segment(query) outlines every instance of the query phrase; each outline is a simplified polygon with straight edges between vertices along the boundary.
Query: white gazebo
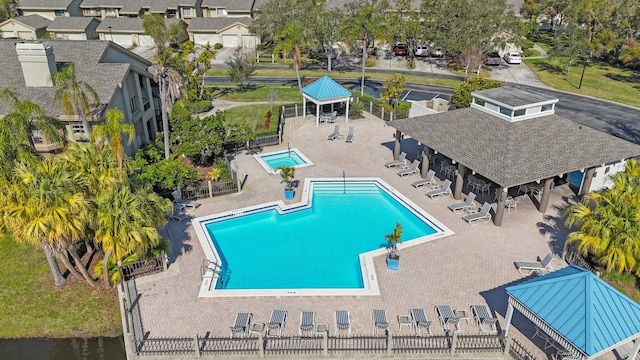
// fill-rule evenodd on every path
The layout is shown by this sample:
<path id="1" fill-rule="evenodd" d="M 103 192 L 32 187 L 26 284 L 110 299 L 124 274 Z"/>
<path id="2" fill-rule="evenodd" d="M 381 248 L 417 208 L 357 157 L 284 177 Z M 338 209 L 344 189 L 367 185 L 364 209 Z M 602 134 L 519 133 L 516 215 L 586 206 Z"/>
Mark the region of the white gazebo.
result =
<path id="1" fill-rule="evenodd" d="M 306 116 L 306 101 L 308 100 L 316 104 L 316 126 L 318 126 L 320 121 L 320 108 L 322 105 L 329 104 L 333 105 L 335 103 L 342 102 L 346 102 L 346 107 L 345 122 L 348 123 L 349 107 L 349 103 L 352 97 L 352 93 L 327 76 L 323 76 L 323 77 L 308 85 L 302 89 L 303 101 L 303 112 Z"/>

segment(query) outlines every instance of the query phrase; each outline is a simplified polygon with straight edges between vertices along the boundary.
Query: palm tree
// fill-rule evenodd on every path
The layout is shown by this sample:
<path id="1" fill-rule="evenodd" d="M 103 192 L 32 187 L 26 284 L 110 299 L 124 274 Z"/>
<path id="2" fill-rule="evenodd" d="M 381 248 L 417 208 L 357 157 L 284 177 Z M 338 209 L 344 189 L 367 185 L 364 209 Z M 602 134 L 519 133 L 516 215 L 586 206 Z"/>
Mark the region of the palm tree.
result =
<path id="1" fill-rule="evenodd" d="M 96 109 L 100 101 L 96 90 L 90 85 L 82 81 L 78 81 L 76 77 L 74 62 L 69 64 L 51 76 L 54 86 L 54 98 L 67 116 L 76 116 L 81 118 L 86 140 L 90 139 L 90 127 L 87 118 L 92 116 L 92 112 Z"/>
<path id="2" fill-rule="evenodd" d="M 123 169 L 124 145 L 123 140 L 123 134 L 127 135 L 127 145 L 131 144 L 132 141 L 135 136 L 135 130 L 133 125 L 121 123 L 124 118 L 124 115 L 122 111 L 116 108 L 112 108 L 106 111 L 106 119 L 105 123 L 95 127 L 93 132 L 91 135 L 91 140 L 94 141 L 98 138 L 100 144 L 106 141 L 108 141 L 111 150 L 114 154 L 118 162 L 118 168 L 121 172 Z"/>
<path id="3" fill-rule="evenodd" d="M 285 55 L 293 49 L 294 59 L 293 65 L 295 71 L 299 89 L 301 92 L 302 88 L 302 85 L 299 71 L 302 63 L 301 60 L 301 56 L 299 46 L 303 44 L 306 40 L 306 28 L 296 21 L 289 24 L 273 37 L 278 41 L 273 51 L 276 53 L 281 51 Z"/>
<path id="4" fill-rule="evenodd" d="M 97 198 L 96 217 L 96 227 L 95 240 L 101 244 L 104 254 L 102 269 L 109 269 L 109 263 L 112 256 L 117 264 L 121 266 L 121 261 L 132 254 L 144 255 L 148 250 L 159 243 L 161 238 L 157 228 L 165 224 L 164 212 L 171 210 L 172 204 L 168 199 L 163 199 L 148 188 L 141 188 L 134 192 L 127 185 L 112 191 L 107 191 Z M 109 284 L 109 271 L 102 271 L 105 284 Z"/>
<path id="5" fill-rule="evenodd" d="M 89 285 L 96 286 L 95 281 L 88 272 L 77 253 L 76 242 L 84 237 L 85 233 L 89 203 L 85 196 L 83 189 L 83 183 L 73 176 L 63 162 L 57 159 L 46 159 L 35 165 L 21 163 L 16 167 L 14 180 L 7 190 L 2 207 L 3 222 L 19 242 L 43 247 L 46 255 L 50 251 L 64 264 L 71 274 L 80 279 L 84 279 Z M 57 284 L 60 280 L 55 267 L 50 261 L 50 266 Z M 75 267 L 67 257 L 67 252 L 74 258 Z"/>
<path id="6" fill-rule="evenodd" d="M 389 250 L 389 257 L 393 259 L 398 259 L 397 250 L 397 244 L 402 243 L 401 237 L 403 229 L 400 223 L 396 222 L 394 229 L 391 233 L 384 235 L 387 242 L 387 247 Z"/>
<path id="7" fill-rule="evenodd" d="M 200 88 L 199 99 L 202 100 L 204 94 L 205 84 L 205 79 L 207 71 L 211 68 L 211 62 L 215 57 L 215 51 L 213 50 L 211 45 L 207 41 L 207 45 L 200 45 L 199 50 L 200 52 L 195 60 L 196 64 L 196 68 L 198 69 L 198 73 L 202 78 L 202 82 Z"/>
<path id="8" fill-rule="evenodd" d="M 182 76 L 171 63 L 167 58 L 157 68 L 154 75 L 154 80 L 158 83 L 160 92 L 161 110 L 164 137 L 165 159 L 169 159 L 170 153 L 169 125 L 168 120 L 169 115 L 176 100 L 185 93 Z"/>
<path id="9" fill-rule="evenodd" d="M 365 68 L 367 56 L 367 50 L 369 42 L 384 38 L 387 31 L 386 19 L 385 15 L 386 9 L 380 9 L 383 5 L 377 0 L 372 0 L 369 2 L 352 2 L 345 5 L 346 16 L 348 20 L 343 22 L 341 30 L 342 34 L 346 36 L 349 41 L 356 41 L 360 40 L 362 43 L 362 66 L 361 89 L 361 96 L 364 92 Z"/>

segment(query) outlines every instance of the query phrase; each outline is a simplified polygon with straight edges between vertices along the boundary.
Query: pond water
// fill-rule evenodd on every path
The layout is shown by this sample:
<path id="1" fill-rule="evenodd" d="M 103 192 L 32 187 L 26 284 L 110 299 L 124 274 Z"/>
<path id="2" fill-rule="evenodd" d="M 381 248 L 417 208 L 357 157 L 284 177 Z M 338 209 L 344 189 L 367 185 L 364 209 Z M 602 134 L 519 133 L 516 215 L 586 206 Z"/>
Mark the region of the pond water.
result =
<path id="1" fill-rule="evenodd" d="M 12 360 L 16 359 L 59 360 L 126 360 L 124 340 L 121 336 L 114 338 L 85 338 L 49 339 L 0 339 L 0 359 Z"/>

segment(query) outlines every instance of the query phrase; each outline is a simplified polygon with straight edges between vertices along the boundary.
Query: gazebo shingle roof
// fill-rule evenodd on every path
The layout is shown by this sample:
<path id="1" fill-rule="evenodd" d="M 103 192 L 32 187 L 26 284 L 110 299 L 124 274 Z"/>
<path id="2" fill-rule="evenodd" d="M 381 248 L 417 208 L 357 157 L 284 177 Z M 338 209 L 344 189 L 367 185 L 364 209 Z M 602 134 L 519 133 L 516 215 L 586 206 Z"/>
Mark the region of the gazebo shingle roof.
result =
<path id="1" fill-rule="evenodd" d="M 458 162 L 503 187 L 511 187 L 583 169 L 640 155 L 640 146 L 556 115 L 551 115 L 515 122 L 510 122 L 474 108 L 464 108 L 448 112 L 392 121 L 389 125 L 431 148 Z"/>

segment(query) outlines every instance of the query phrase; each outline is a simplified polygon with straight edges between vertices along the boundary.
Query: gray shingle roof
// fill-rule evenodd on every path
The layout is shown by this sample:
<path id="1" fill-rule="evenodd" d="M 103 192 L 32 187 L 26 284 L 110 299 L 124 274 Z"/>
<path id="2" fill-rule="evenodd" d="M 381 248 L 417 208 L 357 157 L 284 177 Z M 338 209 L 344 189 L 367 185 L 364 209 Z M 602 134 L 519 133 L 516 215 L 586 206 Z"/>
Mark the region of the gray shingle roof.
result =
<path id="1" fill-rule="evenodd" d="M 186 31 L 195 32 L 205 32 L 218 33 L 223 30 L 238 23 L 244 24 L 247 27 L 251 25 L 252 21 L 250 18 L 246 17 L 233 18 L 225 17 L 213 17 L 209 18 L 198 17 L 192 18 Z"/>
<path id="2" fill-rule="evenodd" d="M 119 48 L 119 46 L 108 41 L 95 40 L 91 41 L 79 40 L 49 40 L 55 55 L 56 62 L 75 62 L 76 75 L 78 80 L 88 83 L 96 90 L 102 103 L 109 103 L 119 83 L 121 83 L 132 66 L 127 63 L 105 63 L 101 60 L 109 46 Z M 53 88 L 35 87 L 26 87 L 24 81 L 22 70 L 15 49 L 16 40 L 0 40 L 0 89 L 11 88 L 16 91 L 21 99 L 28 99 L 40 105 L 49 115 L 58 116 L 63 114 L 60 108 L 53 102 Z M 4 102 L 0 101 L 0 114 L 6 114 L 10 109 Z M 134 57 L 139 61 L 145 62 L 142 58 Z"/>
<path id="3" fill-rule="evenodd" d="M 76 0 L 18 0 L 16 7 L 19 9 L 66 9 Z"/>
<path id="4" fill-rule="evenodd" d="M 78 31 L 82 32 L 87 30 L 91 25 L 96 26 L 101 22 L 95 18 L 91 17 L 56 17 L 52 23 L 47 27 L 47 31 Z"/>
<path id="5" fill-rule="evenodd" d="M 251 11 L 253 6 L 254 0 L 203 0 L 201 6 L 202 7 L 214 8 L 218 8 L 218 7 L 236 11 L 241 10 L 245 10 L 249 13 Z"/>
<path id="6" fill-rule="evenodd" d="M 547 178 L 594 166 L 640 155 L 640 146 L 556 115 L 551 115 L 515 122 L 510 122 L 473 108 L 465 108 L 448 112 L 392 121 L 389 125 L 431 148 L 475 171 L 500 186 L 509 187 Z"/>
<path id="7" fill-rule="evenodd" d="M 133 11 L 130 9 L 138 9 L 145 8 L 159 10 L 157 9 L 165 10 L 169 8 L 175 9 L 179 6 L 186 6 L 195 7 L 197 0 L 105 0 L 84 0 L 80 5 L 81 8 L 121 8 L 125 7 L 128 11 Z"/>
<path id="8" fill-rule="evenodd" d="M 139 18 L 105 18 L 97 28 L 97 32 L 107 33 L 110 31 L 108 26 L 111 26 L 111 32 L 135 33 L 144 34 L 145 32 L 143 25 L 143 19 Z M 180 19 L 176 18 L 172 18 L 168 19 L 165 19 L 165 24 L 169 26 L 174 23 L 181 21 Z"/>
<path id="9" fill-rule="evenodd" d="M 31 15 L 23 16 L 16 17 L 12 19 L 8 19 L 2 23 L 6 23 L 12 20 L 19 23 L 23 24 L 35 30 L 45 28 L 53 22 L 48 19 L 36 14 Z"/>

